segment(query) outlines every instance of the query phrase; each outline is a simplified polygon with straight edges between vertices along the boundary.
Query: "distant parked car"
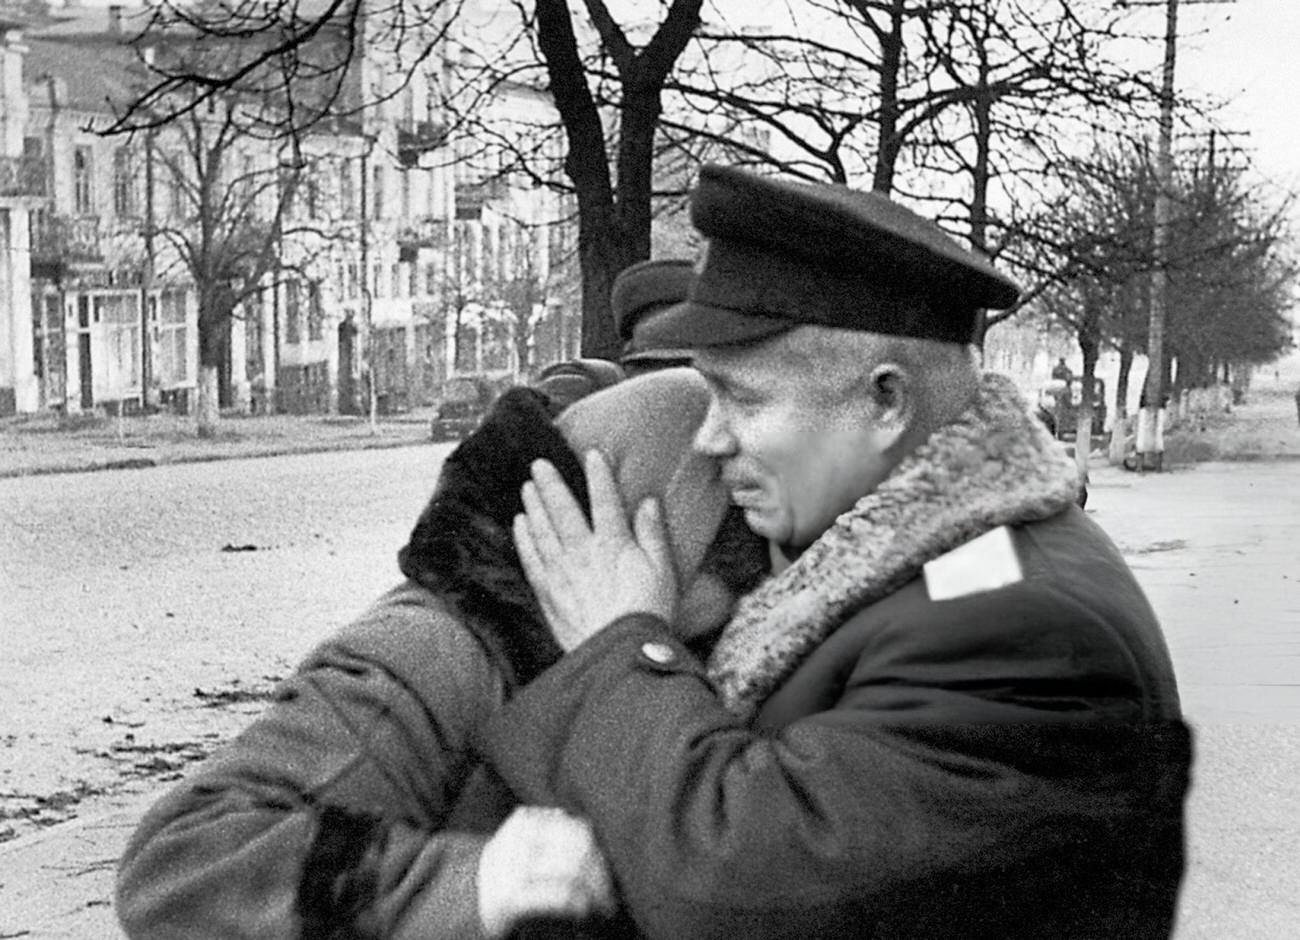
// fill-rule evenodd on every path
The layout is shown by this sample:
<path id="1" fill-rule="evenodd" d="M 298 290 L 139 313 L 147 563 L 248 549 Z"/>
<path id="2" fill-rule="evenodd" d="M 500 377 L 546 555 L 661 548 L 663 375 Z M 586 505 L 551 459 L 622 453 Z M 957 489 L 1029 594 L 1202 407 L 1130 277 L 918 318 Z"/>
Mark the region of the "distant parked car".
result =
<path id="1" fill-rule="evenodd" d="M 1039 393 L 1038 416 L 1058 440 L 1073 440 L 1077 432 L 1078 411 L 1083 401 L 1083 384 L 1080 376 L 1051 380 Z M 1105 387 L 1103 379 L 1093 378 L 1091 435 L 1103 435 L 1106 421 Z"/>
<path id="2" fill-rule="evenodd" d="M 431 436 L 434 441 L 461 440 L 477 427 L 498 393 L 498 385 L 486 376 L 474 374 L 456 376 L 447 380 L 443 385 L 436 413 L 431 423 Z"/>

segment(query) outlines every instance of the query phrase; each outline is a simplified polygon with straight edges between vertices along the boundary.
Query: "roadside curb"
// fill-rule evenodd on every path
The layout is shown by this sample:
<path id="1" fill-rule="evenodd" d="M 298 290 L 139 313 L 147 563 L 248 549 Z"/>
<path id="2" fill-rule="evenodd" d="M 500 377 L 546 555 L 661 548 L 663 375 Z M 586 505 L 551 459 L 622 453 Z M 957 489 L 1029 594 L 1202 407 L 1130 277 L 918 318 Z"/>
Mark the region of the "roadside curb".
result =
<path id="1" fill-rule="evenodd" d="M 23 467 L 0 468 L 0 479 L 119 470 L 139 470 L 179 464 L 218 462 L 222 461 L 349 451 L 374 450 L 433 445 L 440 442 L 415 438 L 391 440 L 326 442 L 318 444 L 275 446 L 239 453 L 218 453 L 214 452 L 172 455 L 174 456 L 107 459 L 77 464 L 63 464 L 53 463 Z"/>

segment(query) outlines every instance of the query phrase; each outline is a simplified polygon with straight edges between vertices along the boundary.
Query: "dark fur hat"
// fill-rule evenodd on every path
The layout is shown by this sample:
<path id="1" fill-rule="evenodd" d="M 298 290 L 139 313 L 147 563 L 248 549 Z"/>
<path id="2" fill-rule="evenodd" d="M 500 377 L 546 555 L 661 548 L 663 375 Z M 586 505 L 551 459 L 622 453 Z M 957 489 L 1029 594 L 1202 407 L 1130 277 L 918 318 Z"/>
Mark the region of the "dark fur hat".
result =
<path id="1" fill-rule="evenodd" d="M 546 396 L 535 390 L 521 387 L 508 390 L 498 399 L 478 429 L 456 448 L 444 463 L 435 491 L 398 556 L 402 574 L 455 603 L 468 616 L 471 629 L 513 669 L 515 682 L 526 682 L 559 658 L 561 651 L 547 627 L 533 593 L 522 573 L 510 530 L 514 517 L 523 510 L 520 492 L 534 459 L 549 459 L 586 509 L 586 480 L 580 462 L 552 421 Z"/>

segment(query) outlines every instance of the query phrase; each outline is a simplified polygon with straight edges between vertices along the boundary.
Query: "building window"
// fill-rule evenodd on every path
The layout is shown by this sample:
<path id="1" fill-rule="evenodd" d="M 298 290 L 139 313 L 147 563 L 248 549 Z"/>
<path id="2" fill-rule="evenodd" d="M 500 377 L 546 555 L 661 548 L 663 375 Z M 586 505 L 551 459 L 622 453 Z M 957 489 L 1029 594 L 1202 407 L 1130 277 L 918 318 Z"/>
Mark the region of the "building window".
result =
<path id="1" fill-rule="evenodd" d="M 240 162 L 241 169 L 236 183 L 241 202 L 245 204 L 245 212 L 249 208 L 257 208 L 251 204 L 259 201 L 258 196 L 264 184 L 259 179 L 254 158 L 251 153 L 246 152 L 241 155 Z"/>
<path id="2" fill-rule="evenodd" d="M 162 386 L 173 386 L 184 384 L 188 379 L 188 341 L 186 307 L 186 294 L 181 291 L 165 291 L 160 296 L 158 308 L 158 344 L 157 377 Z"/>
<path id="3" fill-rule="evenodd" d="M 324 317 L 320 286 L 314 283 L 309 286 L 309 292 L 307 314 L 307 332 L 309 341 L 318 341 L 323 339 L 324 333 L 323 325 Z"/>
<path id="4" fill-rule="evenodd" d="M 297 196 L 297 188 L 299 184 L 295 169 L 281 166 L 278 176 L 278 197 L 282 211 L 282 218 L 286 221 L 295 219 L 298 213 Z"/>
<path id="5" fill-rule="evenodd" d="M 373 264 L 371 283 L 371 291 L 373 297 L 381 297 L 385 296 L 382 292 L 384 285 L 384 266 L 379 263 Z"/>
<path id="6" fill-rule="evenodd" d="M 426 215 L 432 218 L 440 216 L 440 208 L 438 202 L 438 180 L 433 169 L 429 169 L 425 172 L 425 197 Z"/>
<path id="7" fill-rule="evenodd" d="M 401 218 L 408 221 L 412 216 L 412 184 L 411 173 L 406 171 L 400 172 L 401 186 Z"/>
<path id="8" fill-rule="evenodd" d="M 134 162 L 132 153 L 126 146 L 115 148 L 113 155 L 113 188 L 114 214 L 119 218 L 134 218 L 138 214 L 136 204 Z"/>
<path id="9" fill-rule="evenodd" d="M 74 148 L 73 157 L 74 213 L 82 216 L 94 214 L 93 171 L 92 151 L 90 147 L 78 146 Z"/>
<path id="10" fill-rule="evenodd" d="M 263 346 L 265 333 L 262 293 L 252 293 L 243 301 L 245 332 L 245 365 L 246 375 L 251 382 L 264 376 Z"/>
<path id="11" fill-rule="evenodd" d="M 106 378 L 109 398 L 122 395 L 140 386 L 140 325 L 139 292 L 96 295 L 93 301 L 96 321 L 103 325 L 107 353 Z"/>
<path id="12" fill-rule="evenodd" d="M 320 190 L 319 181 L 315 172 L 310 172 L 305 182 L 305 199 L 307 218 L 317 220 L 320 216 Z"/>
<path id="13" fill-rule="evenodd" d="M 35 252 L 47 252 L 53 250 L 50 216 L 48 210 L 41 208 L 35 208 L 30 211 L 29 221 L 30 239 L 31 249 Z"/>
<path id="14" fill-rule="evenodd" d="M 340 165 L 339 173 L 340 199 L 342 210 L 345 218 L 355 218 L 357 214 L 356 195 L 356 188 L 353 173 L 353 164 L 351 160 L 344 160 Z"/>
<path id="15" fill-rule="evenodd" d="M 360 292 L 358 265 L 354 262 L 349 262 L 346 267 L 346 293 L 345 295 L 348 300 L 354 300 L 358 299 Z"/>
<path id="16" fill-rule="evenodd" d="M 288 281 L 285 286 L 284 296 L 285 300 L 285 343 L 291 345 L 298 345 L 301 341 L 301 312 L 300 307 L 299 284 L 295 281 Z"/>
<path id="17" fill-rule="evenodd" d="M 375 165 L 372 177 L 373 181 L 372 192 L 372 219 L 384 219 L 384 167 Z"/>
<path id="18" fill-rule="evenodd" d="M 27 165 L 23 167 L 24 182 L 31 184 L 39 184 L 40 191 L 47 196 L 52 195 L 49 178 L 50 168 L 46 157 L 44 140 L 39 137 L 23 137 L 23 155 Z"/>
<path id="19" fill-rule="evenodd" d="M 172 169 L 168 177 L 168 217 L 174 221 L 183 221 L 188 217 L 187 207 L 187 199 L 185 182 L 177 169 Z"/>

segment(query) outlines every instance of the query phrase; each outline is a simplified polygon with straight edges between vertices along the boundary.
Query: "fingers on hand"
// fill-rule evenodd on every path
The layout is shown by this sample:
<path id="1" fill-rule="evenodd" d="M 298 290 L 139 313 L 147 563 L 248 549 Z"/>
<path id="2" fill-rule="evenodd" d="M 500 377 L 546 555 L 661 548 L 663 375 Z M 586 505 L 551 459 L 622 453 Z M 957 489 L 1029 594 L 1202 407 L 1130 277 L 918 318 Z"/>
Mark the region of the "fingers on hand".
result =
<path id="1" fill-rule="evenodd" d="M 630 538 L 624 504 L 610 468 L 602 454 L 596 450 L 589 450 L 585 458 L 585 464 L 592 515 L 592 526 L 597 535 L 618 540 Z"/>
<path id="2" fill-rule="evenodd" d="M 521 492 L 521 498 L 525 511 L 524 516 L 534 555 L 539 562 L 550 564 L 561 552 L 560 542 L 537 485 L 531 480 L 524 483 Z M 518 532 L 515 538 L 518 544 Z"/>
<path id="3" fill-rule="evenodd" d="M 672 566 L 671 552 L 661 508 L 657 500 L 653 498 L 647 498 L 638 506 L 634 521 L 635 540 L 658 570 L 671 572 Z"/>
<path id="4" fill-rule="evenodd" d="M 534 488 L 536 509 L 529 508 L 526 501 L 525 506 L 531 516 L 536 511 L 544 512 L 551 528 L 560 542 L 564 543 L 590 535 L 591 531 L 581 507 L 556 469 L 548 460 L 536 460 L 531 466 L 532 483 Z"/>

